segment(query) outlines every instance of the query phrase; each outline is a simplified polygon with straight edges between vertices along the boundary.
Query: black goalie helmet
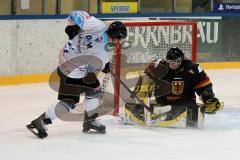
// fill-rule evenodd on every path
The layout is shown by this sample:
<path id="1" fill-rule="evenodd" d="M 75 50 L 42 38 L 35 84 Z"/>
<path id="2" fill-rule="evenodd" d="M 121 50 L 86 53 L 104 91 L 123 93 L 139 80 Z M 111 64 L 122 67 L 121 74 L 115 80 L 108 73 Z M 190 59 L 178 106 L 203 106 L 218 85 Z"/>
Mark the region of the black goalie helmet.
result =
<path id="1" fill-rule="evenodd" d="M 109 37 L 119 39 L 119 40 L 122 39 L 126 38 L 127 34 L 127 30 L 125 26 L 122 22 L 118 21 L 114 21 L 116 22 L 111 23 L 108 29 L 107 28 L 107 33 Z"/>
<path id="2" fill-rule="evenodd" d="M 184 54 L 179 48 L 175 47 L 174 48 L 170 48 L 168 52 L 167 51 L 166 60 L 167 64 L 170 68 L 174 70 L 179 69 L 177 68 L 181 65 L 182 61 L 186 58 L 184 58 Z"/>

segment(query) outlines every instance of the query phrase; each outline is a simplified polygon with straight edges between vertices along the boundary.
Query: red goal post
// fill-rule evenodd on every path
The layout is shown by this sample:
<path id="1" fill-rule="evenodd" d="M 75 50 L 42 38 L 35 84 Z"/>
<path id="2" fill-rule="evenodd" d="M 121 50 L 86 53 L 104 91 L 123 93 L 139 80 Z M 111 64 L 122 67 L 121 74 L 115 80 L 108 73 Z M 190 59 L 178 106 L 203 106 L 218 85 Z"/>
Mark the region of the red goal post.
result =
<path id="1" fill-rule="evenodd" d="M 197 23 L 194 21 L 181 21 L 173 20 L 169 21 L 127 21 L 123 23 L 127 26 L 128 34 L 125 43 L 116 45 L 115 49 L 114 72 L 115 70 L 114 91 L 114 115 L 119 115 L 120 97 L 120 85 L 119 78 L 122 77 L 122 74 L 127 75 L 125 73 L 135 69 L 139 67 L 127 67 L 130 66 L 135 66 L 131 64 L 139 63 L 141 66 L 141 63 L 148 63 L 152 60 L 158 58 L 165 58 L 166 52 L 172 47 L 179 47 L 185 54 L 187 58 L 191 59 L 195 62 L 196 61 L 197 43 Z"/>

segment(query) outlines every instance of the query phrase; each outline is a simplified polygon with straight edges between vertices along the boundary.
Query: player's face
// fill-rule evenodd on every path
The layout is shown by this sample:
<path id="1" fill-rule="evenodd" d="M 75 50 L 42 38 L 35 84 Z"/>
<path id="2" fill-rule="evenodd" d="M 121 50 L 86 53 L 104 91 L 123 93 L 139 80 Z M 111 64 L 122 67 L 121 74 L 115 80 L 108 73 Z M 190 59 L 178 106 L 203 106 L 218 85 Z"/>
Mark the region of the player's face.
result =
<path id="1" fill-rule="evenodd" d="M 119 43 L 120 40 L 116 38 L 114 38 L 112 39 L 113 43 L 117 44 L 118 43 Z"/>
<path id="2" fill-rule="evenodd" d="M 109 36 L 109 44 L 114 45 L 119 43 L 121 41 L 119 39 L 115 38 L 110 38 Z"/>
<path id="3" fill-rule="evenodd" d="M 169 67 L 170 68 L 174 70 L 178 69 L 178 68 L 181 64 L 181 58 L 179 58 L 175 60 L 166 60 L 167 63 Z"/>

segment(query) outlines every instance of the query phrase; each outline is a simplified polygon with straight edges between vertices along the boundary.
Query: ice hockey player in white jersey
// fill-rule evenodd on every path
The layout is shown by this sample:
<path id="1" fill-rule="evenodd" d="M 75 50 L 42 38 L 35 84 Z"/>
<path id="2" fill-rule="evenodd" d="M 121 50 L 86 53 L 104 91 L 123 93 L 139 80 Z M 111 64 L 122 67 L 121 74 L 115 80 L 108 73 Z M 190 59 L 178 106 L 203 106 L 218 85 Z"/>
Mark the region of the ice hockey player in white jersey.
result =
<path id="1" fill-rule="evenodd" d="M 47 137 L 46 125 L 52 124 L 52 119 L 59 118 L 56 112 L 57 107 L 61 108 L 62 107 L 69 111 L 74 109 L 80 98 L 80 94 L 85 93 L 84 106 L 85 112 L 83 126 L 83 132 L 89 132 L 90 130 L 94 130 L 99 133 L 105 133 L 106 127 L 95 119 L 98 117 L 97 108 L 99 101 L 100 87 L 100 83 L 96 75 L 96 72 L 101 71 L 105 73 L 109 72 L 109 57 L 106 49 L 106 45 L 115 43 L 127 36 L 127 32 L 126 28 L 122 22 L 116 21 L 107 26 L 105 23 L 83 11 L 72 11 L 69 15 L 67 19 L 69 23 L 65 30 L 69 38 L 69 39 L 62 50 L 59 57 L 59 64 L 57 69 L 57 73 L 60 78 L 60 83 L 58 91 L 58 102 L 51 107 L 39 117 L 31 122 L 27 127 L 33 133 L 40 138 L 44 138 Z"/>

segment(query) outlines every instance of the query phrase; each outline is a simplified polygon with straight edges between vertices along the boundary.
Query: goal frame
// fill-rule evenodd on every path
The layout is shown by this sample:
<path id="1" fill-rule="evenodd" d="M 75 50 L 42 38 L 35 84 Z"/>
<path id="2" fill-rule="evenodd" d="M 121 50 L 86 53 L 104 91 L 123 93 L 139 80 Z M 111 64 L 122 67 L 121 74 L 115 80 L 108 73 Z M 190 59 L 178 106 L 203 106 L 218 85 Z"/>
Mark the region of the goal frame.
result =
<path id="1" fill-rule="evenodd" d="M 157 21 L 126 21 L 122 22 L 124 23 L 126 27 L 132 27 L 137 26 L 135 27 L 148 26 L 180 26 L 187 25 L 192 26 L 192 61 L 195 62 L 196 62 L 197 46 L 197 22 L 195 21 L 187 21 L 173 20 L 165 21 L 159 20 Z M 120 82 L 121 66 L 121 54 L 122 52 L 120 43 L 117 43 L 115 47 L 115 58 L 116 56 L 115 62 L 115 66 L 114 64 L 115 70 L 115 76 L 118 76 L 114 78 L 114 110 L 113 114 L 114 116 L 118 116 L 119 112 L 120 96 Z"/>

